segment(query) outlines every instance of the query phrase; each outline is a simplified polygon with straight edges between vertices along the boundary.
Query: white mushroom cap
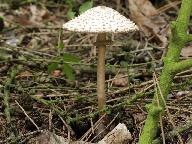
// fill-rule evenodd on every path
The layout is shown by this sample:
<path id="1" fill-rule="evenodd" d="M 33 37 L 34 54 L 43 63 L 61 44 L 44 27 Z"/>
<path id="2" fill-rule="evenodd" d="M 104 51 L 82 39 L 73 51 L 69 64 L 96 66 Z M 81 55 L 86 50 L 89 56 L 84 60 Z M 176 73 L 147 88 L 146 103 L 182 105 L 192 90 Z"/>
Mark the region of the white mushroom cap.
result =
<path id="1" fill-rule="evenodd" d="M 82 14 L 72 20 L 71 20 L 63 25 L 63 28 L 68 30 L 71 31 L 81 32 L 98 33 L 124 33 L 126 32 L 138 30 L 138 28 L 133 22 L 122 15 L 118 12 L 111 8 L 104 6 L 98 6 L 88 10 Z"/>

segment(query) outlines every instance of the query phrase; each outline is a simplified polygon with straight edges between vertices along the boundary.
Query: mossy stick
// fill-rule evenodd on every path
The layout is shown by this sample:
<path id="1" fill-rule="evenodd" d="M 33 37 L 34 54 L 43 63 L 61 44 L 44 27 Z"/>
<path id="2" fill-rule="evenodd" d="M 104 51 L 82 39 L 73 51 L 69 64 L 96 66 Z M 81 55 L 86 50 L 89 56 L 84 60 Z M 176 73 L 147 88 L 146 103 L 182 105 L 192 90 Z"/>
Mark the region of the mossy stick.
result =
<path id="1" fill-rule="evenodd" d="M 9 100 L 10 98 L 10 91 L 9 89 L 11 84 L 15 78 L 16 74 L 18 74 L 19 71 L 21 67 L 17 66 L 16 67 L 12 67 L 12 69 L 10 71 L 10 75 L 7 79 L 5 83 L 5 85 L 3 91 L 4 95 L 3 99 L 3 103 L 5 107 L 4 112 L 6 118 L 6 122 L 8 126 L 12 129 L 11 119 L 10 110 Z M 14 133 L 8 128 L 7 127 L 7 132 L 10 136 L 14 136 Z"/>
<path id="2" fill-rule="evenodd" d="M 156 137 L 157 130 L 159 126 L 160 115 L 162 115 L 164 111 L 168 94 L 170 90 L 173 80 L 174 76 L 179 72 L 185 69 L 192 67 L 192 60 L 188 60 L 180 61 L 179 63 L 179 58 L 181 51 L 185 44 L 187 42 L 192 40 L 192 38 L 191 34 L 187 34 L 188 27 L 191 11 L 192 13 L 192 0 L 182 0 L 182 2 L 178 17 L 175 21 L 171 23 L 171 33 L 170 40 L 166 57 L 163 59 L 164 65 L 160 78 L 159 84 L 160 88 L 160 90 L 156 88 L 156 92 L 153 99 L 152 103 L 148 106 L 148 114 L 147 118 L 145 122 L 144 128 L 139 140 L 139 144 L 151 144 L 152 142 Z"/>

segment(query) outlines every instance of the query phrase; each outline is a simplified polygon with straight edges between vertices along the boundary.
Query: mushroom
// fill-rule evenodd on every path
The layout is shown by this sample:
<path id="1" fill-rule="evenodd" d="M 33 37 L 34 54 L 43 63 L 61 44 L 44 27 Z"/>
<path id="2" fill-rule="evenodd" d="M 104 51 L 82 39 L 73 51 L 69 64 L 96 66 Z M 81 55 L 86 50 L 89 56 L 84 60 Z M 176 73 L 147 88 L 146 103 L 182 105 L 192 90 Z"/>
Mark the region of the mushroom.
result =
<path id="1" fill-rule="evenodd" d="M 70 31 L 86 33 L 94 33 L 98 34 L 97 37 L 95 44 L 98 49 L 98 53 L 97 74 L 97 86 L 98 106 L 99 110 L 103 109 L 106 103 L 105 90 L 105 55 L 106 47 L 110 42 L 111 41 L 107 41 L 106 36 L 107 33 L 124 33 L 138 30 L 138 27 L 130 20 L 113 9 L 105 6 L 97 6 L 86 11 L 82 14 L 66 23 L 63 26 L 63 28 Z"/>

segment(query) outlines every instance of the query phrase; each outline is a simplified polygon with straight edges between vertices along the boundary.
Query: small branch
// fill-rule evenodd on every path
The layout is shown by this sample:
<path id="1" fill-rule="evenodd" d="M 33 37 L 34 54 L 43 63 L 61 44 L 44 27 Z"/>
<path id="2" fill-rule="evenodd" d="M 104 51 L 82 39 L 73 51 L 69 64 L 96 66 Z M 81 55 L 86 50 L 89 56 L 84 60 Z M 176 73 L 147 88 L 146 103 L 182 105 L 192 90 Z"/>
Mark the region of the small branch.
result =
<path id="1" fill-rule="evenodd" d="M 175 128 L 166 135 L 166 139 L 173 138 L 171 137 L 178 136 L 178 133 L 181 134 L 184 132 L 189 131 L 192 127 L 192 122 L 190 121 L 184 125 L 182 125 L 179 127 L 177 127 Z M 161 143 L 161 139 L 159 138 L 155 139 L 155 141 L 154 139 L 153 144 L 157 144 Z"/>
<path id="2" fill-rule="evenodd" d="M 181 126 L 174 129 L 168 133 L 168 135 L 170 138 L 176 136 L 179 132 L 180 134 L 189 130 L 192 128 L 192 122 L 190 121 L 184 125 L 181 125 Z"/>
<path id="3" fill-rule="evenodd" d="M 146 96 L 151 95 L 155 92 L 152 91 L 148 91 L 150 92 L 144 92 L 138 93 L 134 95 L 129 99 L 125 100 L 124 101 L 119 103 L 115 105 L 108 105 L 106 106 L 108 107 L 104 108 L 103 112 L 107 111 L 106 110 L 118 108 L 125 106 L 128 106 L 132 104 L 139 99 L 144 98 Z M 32 96 L 32 98 L 41 103 L 47 106 L 50 106 L 53 111 L 54 111 L 61 116 L 65 116 L 67 115 L 69 116 L 73 113 L 67 112 L 61 111 L 61 110 L 51 106 L 53 105 L 48 101 L 50 100 L 45 100 L 41 98 L 38 98 L 34 96 Z M 89 113 L 89 114 L 81 116 L 81 117 L 78 116 L 74 117 L 70 117 L 69 121 L 68 122 L 78 121 L 88 118 L 92 118 L 99 114 L 100 112 L 98 109 L 97 111 Z"/>
<path id="4" fill-rule="evenodd" d="M 174 64 L 172 68 L 173 73 L 178 73 L 188 69 L 191 67 L 192 67 L 192 59 L 186 59 L 188 60 L 184 60 Z"/>
<path id="5" fill-rule="evenodd" d="M 18 66 L 16 67 L 12 67 L 11 71 L 10 72 L 10 77 L 8 77 L 5 83 L 4 90 L 3 88 L 4 95 L 3 100 L 4 98 L 3 103 L 5 107 L 4 112 L 6 119 L 7 125 L 10 126 L 11 129 L 12 129 L 11 121 L 10 108 L 9 101 L 10 97 L 10 93 L 9 88 L 15 77 L 20 70 L 22 68 Z M 12 132 L 13 131 L 8 129 L 7 128 L 7 132 L 8 132 L 10 136 L 14 136 L 14 133 Z"/>
<path id="6" fill-rule="evenodd" d="M 192 34 L 188 34 L 187 39 L 188 42 L 192 41 Z"/>
<path id="7" fill-rule="evenodd" d="M 25 115 L 33 124 L 37 129 L 39 132 L 40 129 L 39 128 L 36 124 L 27 114 L 21 105 L 15 100 L 16 104 L 18 105 Z"/>
<path id="8" fill-rule="evenodd" d="M 9 99 L 10 97 L 9 87 L 14 79 L 19 70 L 17 66 L 16 68 L 14 67 L 13 67 L 10 74 L 10 77 L 8 77 L 5 83 L 4 90 L 3 89 L 4 93 L 4 100 L 3 102 L 5 106 L 5 110 L 4 110 L 6 118 L 7 123 L 10 123 L 11 122 L 10 113 Z"/>
<path id="9" fill-rule="evenodd" d="M 36 134 L 44 132 L 44 130 L 35 130 L 37 131 L 30 132 L 26 134 L 22 134 L 18 135 L 16 140 L 19 140 L 23 138 L 24 137 L 25 138 L 29 137 L 33 135 L 37 135 Z M 11 137 L 9 137 L 5 140 L 0 140 L 0 143 L 10 143 L 14 141 L 10 141 L 12 140 Z M 13 142 L 15 143 L 15 141 Z"/>

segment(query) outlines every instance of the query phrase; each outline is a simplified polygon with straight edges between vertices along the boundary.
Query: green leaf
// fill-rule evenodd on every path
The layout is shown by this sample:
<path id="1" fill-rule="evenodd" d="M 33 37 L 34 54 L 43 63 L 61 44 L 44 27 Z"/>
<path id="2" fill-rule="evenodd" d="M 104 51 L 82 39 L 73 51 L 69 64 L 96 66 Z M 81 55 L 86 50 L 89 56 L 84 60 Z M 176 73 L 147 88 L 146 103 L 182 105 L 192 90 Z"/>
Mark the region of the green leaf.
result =
<path id="1" fill-rule="evenodd" d="M 73 55 L 66 53 L 64 53 L 63 56 L 63 61 L 66 62 L 72 62 L 77 63 L 81 60 L 79 58 Z"/>
<path id="2" fill-rule="evenodd" d="M 65 3 L 69 5 L 70 6 L 72 6 L 74 4 L 74 0 L 65 0 Z"/>
<path id="3" fill-rule="evenodd" d="M 60 49 L 64 49 L 64 43 L 62 42 L 60 42 L 57 47 Z"/>
<path id="4" fill-rule="evenodd" d="M 48 65 L 48 72 L 50 73 L 57 69 L 58 67 L 58 63 L 52 63 Z"/>
<path id="5" fill-rule="evenodd" d="M 3 17 L 0 16 L 0 32 L 3 30 L 5 25 L 4 26 L 4 21 Z"/>
<path id="6" fill-rule="evenodd" d="M 75 78 L 74 72 L 71 66 L 70 65 L 65 63 L 64 65 L 63 63 L 63 72 L 62 70 L 63 74 L 68 78 L 66 79 L 72 80 L 76 79 Z"/>
<path id="7" fill-rule="evenodd" d="M 75 13 L 72 9 L 73 8 L 70 8 L 67 13 L 67 18 L 71 19 L 75 18 L 76 11 Z"/>
<path id="8" fill-rule="evenodd" d="M 93 0 L 89 0 L 91 1 L 88 1 L 82 4 L 79 9 L 79 13 L 81 14 L 89 9 L 93 7 Z"/>

